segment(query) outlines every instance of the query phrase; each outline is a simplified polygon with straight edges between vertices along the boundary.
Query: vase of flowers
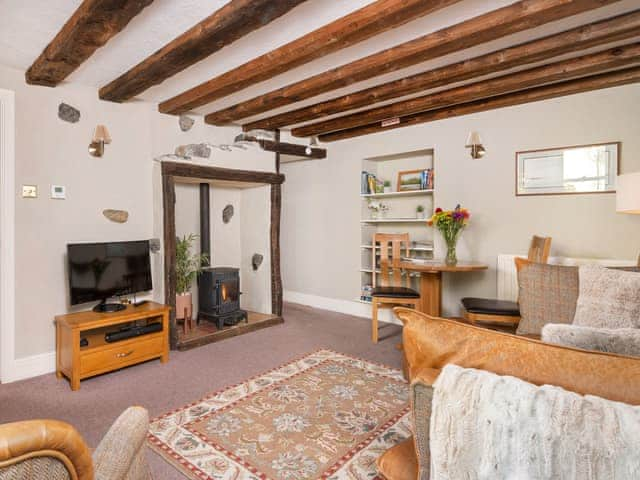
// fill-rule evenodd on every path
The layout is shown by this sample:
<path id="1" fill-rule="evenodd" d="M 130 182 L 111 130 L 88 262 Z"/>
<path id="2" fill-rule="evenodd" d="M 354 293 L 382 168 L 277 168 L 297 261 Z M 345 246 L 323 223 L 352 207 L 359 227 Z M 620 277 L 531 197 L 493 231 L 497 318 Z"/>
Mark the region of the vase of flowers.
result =
<path id="1" fill-rule="evenodd" d="M 457 242 L 461 233 L 468 223 L 470 214 L 468 210 L 457 205 L 455 209 L 450 211 L 444 211 L 440 208 L 436 209 L 434 214 L 428 222 L 428 224 L 436 227 L 442 235 L 445 241 L 447 248 L 447 254 L 445 260 L 446 264 L 452 266 L 457 264 L 457 257 L 456 250 Z"/>
<path id="2" fill-rule="evenodd" d="M 376 219 L 380 216 L 384 216 L 389 208 L 386 204 L 376 201 L 370 201 L 368 205 L 368 209 L 370 210 L 370 219 Z"/>

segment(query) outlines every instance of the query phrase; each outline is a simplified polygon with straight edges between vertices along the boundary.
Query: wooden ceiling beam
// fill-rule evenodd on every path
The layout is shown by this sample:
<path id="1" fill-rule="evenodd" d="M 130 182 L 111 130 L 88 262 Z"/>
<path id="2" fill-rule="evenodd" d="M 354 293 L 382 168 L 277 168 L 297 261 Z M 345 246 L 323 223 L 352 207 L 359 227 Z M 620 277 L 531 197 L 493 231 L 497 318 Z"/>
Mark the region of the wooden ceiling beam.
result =
<path id="1" fill-rule="evenodd" d="M 333 99 L 252 122 L 243 126 L 245 130 L 261 129 L 270 130 L 309 121 L 355 109 L 370 106 L 376 103 L 417 93 L 427 90 L 540 61 L 640 35 L 640 9 L 632 12 L 511 47 L 421 73 L 352 93 Z"/>
<path id="2" fill-rule="evenodd" d="M 610 72 L 534 88 L 477 101 L 405 116 L 399 118 L 397 123 L 384 127 L 378 122 L 373 124 L 330 133 L 319 137 L 322 142 L 332 142 L 409 126 L 475 113 L 570 95 L 601 89 L 610 88 L 640 82 L 640 66 L 626 69 Z"/>
<path id="3" fill-rule="evenodd" d="M 278 48 L 161 103 L 159 109 L 162 113 L 179 114 L 196 108 L 270 78 L 321 57 L 360 42 L 368 38 L 455 3 L 461 0 L 378 0 Z"/>
<path id="4" fill-rule="evenodd" d="M 484 43 L 518 32 L 614 3 L 620 0 L 522 0 L 515 3 L 368 56 L 246 101 L 229 108 L 209 114 L 204 118 L 208 124 L 221 125 L 287 105 L 365 80 Z"/>
<path id="5" fill-rule="evenodd" d="M 458 87 L 368 110 L 300 127 L 292 130 L 292 136 L 305 137 L 339 131 L 412 114 L 444 107 L 450 105 L 460 104 L 554 82 L 595 74 L 640 63 L 640 42 L 554 63 Z"/>
<path id="6" fill-rule="evenodd" d="M 214 13 L 185 32 L 132 68 L 100 89 L 100 99 L 119 102 L 128 100 L 209 56 L 228 45 L 285 14 L 306 0 L 232 0 Z"/>
<path id="7" fill-rule="evenodd" d="M 26 82 L 30 84 L 54 87 L 64 80 L 98 49 L 110 40 L 114 36 L 126 27 L 128 23 L 154 0 L 84 0 L 80 6 L 26 72 L 25 76 Z"/>

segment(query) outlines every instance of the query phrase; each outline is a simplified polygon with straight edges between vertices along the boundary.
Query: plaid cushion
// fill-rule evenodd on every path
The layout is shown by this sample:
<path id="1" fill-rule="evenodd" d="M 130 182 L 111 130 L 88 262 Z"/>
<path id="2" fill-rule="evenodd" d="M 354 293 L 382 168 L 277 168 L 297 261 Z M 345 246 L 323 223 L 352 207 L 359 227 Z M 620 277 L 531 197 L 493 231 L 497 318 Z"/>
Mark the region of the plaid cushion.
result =
<path id="1" fill-rule="evenodd" d="M 574 318 L 579 291 L 579 267 L 543 264 L 531 264 L 521 269 L 518 275 L 520 315 L 521 319 L 516 333 L 520 335 L 540 335 L 543 326 L 548 323 L 563 324 L 571 324 Z"/>

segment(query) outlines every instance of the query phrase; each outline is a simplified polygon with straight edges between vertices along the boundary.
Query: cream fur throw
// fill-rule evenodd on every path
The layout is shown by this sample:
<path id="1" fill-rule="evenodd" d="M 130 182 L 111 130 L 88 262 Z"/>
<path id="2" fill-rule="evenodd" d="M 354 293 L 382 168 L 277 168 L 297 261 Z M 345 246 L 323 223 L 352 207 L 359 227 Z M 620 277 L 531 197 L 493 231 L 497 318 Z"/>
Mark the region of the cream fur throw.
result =
<path id="1" fill-rule="evenodd" d="M 625 480 L 640 479 L 640 408 L 591 396 L 582 396 L 554 386 L 538 387 L 513 377 L 499 376 L 489 372 L 446 365 L 435 383 L 430 428 L 431 480 L 488 479 L 523 480 L 552 479 L 573 480 L 606 479 Z"/>
<path id="2" fill-rule="evenodd" d="M 557 344 L 587 350 L 592 350 L 631 356 L 640 356 L 640 329 L 634 328 L 609 329 L 599 328 L 583 327 L 574 325 L 558 324 L 546 324 L 542 330 L 542 342 Z"/>
<path id="3" fill-rule="evenodd" d="M 610 269 L 597 265 L 585 265 L 579 267 L 579 293 L 573 325 L 601 328 L 640 328 L 640 273 Z"/>

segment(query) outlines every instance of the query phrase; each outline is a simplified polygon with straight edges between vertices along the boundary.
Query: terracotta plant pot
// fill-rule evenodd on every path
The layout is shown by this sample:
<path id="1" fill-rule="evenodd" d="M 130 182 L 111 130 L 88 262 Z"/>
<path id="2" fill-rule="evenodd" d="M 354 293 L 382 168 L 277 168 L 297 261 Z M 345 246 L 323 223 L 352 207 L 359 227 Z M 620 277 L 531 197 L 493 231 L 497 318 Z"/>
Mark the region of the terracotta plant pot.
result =
<path id="1" fill-rule="evenodd" d="M 176 294 L 176 319 L 185 319 L 185 308 L 186 310 L 187 317 L 192 317 L 192 294 L 190 292 L 182 294 Z"/>

